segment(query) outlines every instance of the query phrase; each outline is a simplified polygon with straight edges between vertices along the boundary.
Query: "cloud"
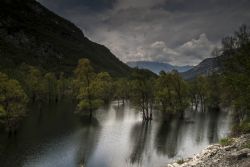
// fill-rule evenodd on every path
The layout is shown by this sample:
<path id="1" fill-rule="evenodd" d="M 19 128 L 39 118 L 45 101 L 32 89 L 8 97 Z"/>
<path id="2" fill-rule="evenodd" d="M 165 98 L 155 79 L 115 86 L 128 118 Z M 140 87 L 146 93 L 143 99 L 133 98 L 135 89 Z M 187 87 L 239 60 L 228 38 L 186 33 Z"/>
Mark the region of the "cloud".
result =
<path id="1" fill-rule="evenodd" d="M 155 49 L 160 48 L 165 48 L 166 46 L 165 42 L 163 41 L 157 41 L 151 44 L 151 48 L 157 48 Z"/>
<path id="2" fill-rule="evenodd" d="M 167 44 L 163 41 L 156 41 L 149 45 L 145 47 L 141 47 L 137 48 L 136 53 L 130 56 L 138 60 L 146 60 L 150 61 L 167 62 L 176 65 L 182 65 L 184 64 L 189 65 L 193 65 L 197 64 L 202 60 L 208 57 L 210 57 L 211 53 L 215 46 L 212 42 L 208 40 L 208 39 L 205 33 L 198 35 L 200 36 L 196 39 L 192 39 L 176 47 L 172 48 L 167 46 Z"/>
<path id="3" fill-rule="evenodd" d="M 143 60 L 162 61 L 180 65 L 188 64 L 193 65 L 210 56 L 212 48 L 220 43 L 221 38 L 231 33 L 235 30 L 243 23 L 249 23 L 250 17 L 250 1 L 244 0 L 209 0 L 205 1 L 195 0 L 106 0 L 88 0 L 84 1 L 80 0 L 38 0 L 55 12 L 70 20 L 82 29 L 85 35 L 94 41 L 106 45 L 120 59 L 125 62 L 130 61 Z"/>
<path id="4" fill-rule="evenodd" d="M 205 35 L 204 33 L 200 35 L 198 39 L 193 39 L 185 43 L 177 48 L 175 49 L 185 58 L 183 63 L 180 59 L 178 62 L 182 64 L 184 63 L 192 65 L 193 64 L 197 64 L 202 60 L 211 56 L 211 52 L 215 47 L 217 45 L 208 40 L 206 34 Z"/>
<path id="5" fill-rule="evenodd" d="M 138 0 L 134 1 L 136 0 L 118 0 L 116 4 L 115 5 L 117 10 L 122 10 L 120 9 L 125 10 L 131 8 L 141 9 L 146 8 L 146 9 L 151 8 L 164 4 L 167 1 L 165 0 Z"/>

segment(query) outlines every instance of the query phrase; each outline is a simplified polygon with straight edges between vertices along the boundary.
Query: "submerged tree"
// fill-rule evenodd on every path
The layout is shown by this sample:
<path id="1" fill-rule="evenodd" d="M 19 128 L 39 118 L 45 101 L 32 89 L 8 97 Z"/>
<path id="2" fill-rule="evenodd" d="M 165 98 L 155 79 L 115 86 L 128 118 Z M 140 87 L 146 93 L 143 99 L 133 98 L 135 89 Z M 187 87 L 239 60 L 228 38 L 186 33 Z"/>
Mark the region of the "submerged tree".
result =
<path id="1" fill-rule="evenodd" d="M 65 96 L 66 92 L 67 92 L 69 96 L 69 90 L 72 89 L 70 86 L 72 82 L 72 79 L 64 77 L 64 73 L 59 73 L 59 74 L 51 72 L 47 72 L 47 73 L 43 70 L 36 67 L 25 64 L 22 64 L 18 69 L 17 75 L 17 79 L 20 83 L 29 97 L 33 103 L 38 103 L 38 105 L 41 105 L 41 103 L 48 102 L 56 102 L 61 99 Z M 71 96 L 73 93 L 70 94 Z"/>
<path id="2" fill-rule="evenodd" d="M 155 93 L 157 101 L 162 110 L 170 115 L 174 114 L 178 114 L 181 117 L 183 117 L 184 111 L 188 105 L 187 94 L 187 86 L 186 82 L 182 79 L 178 72 L 174 71 L 170 73 L 166 73 L 162 71 L 159 77 L 156 81 L 156 89 Z"/>
<path id="3" fill-rule="evenodd" d="M 208 93 L 207 88 L 207 81 L 206 77 L 203 76 L 199 76 L 196 78 L 197 82 L 197 91 L 198 95 L 201 108 L 201 111 L 205 111 L 206 107 L 207 91 Z"/>
<path id="4" fill-rule="evenodd" d="M 23 70 L 23 79 L 22 84 L 31 100 L 33 101 L 31 102 L 38 102 L 40 103 L 46 101 L 46 86 L 44 78 L 42 72 L 37 68 L 32 66 L 26 65 L 22 65 L 24 66 L 20 68 Z"/>
<path id="5" fill-rule="evenodd" d="M 56 101 L 58 100 L 57 81 L 56 77 L 54 73 L 46 73 L 44 77 L 45 81 L 45 90 L 47 97 L 47 99 L 49 102 Z"/>
<path id="6" fill-rule="evenodd" d="M 167 74 L 163 71 L 161 71 L 160 74 L 159 78 L 156 81 L 156 86 L 155 93 L 157 102 L 159 105 L 162 111 L 165 112 L 169 113 L 173 112 L 173 99 L 172 101 L 174 94 L 173 89 L 171 83 L 171 76 Z"/>
<path id="7" fill-rule="evenodd" d="M 95 78 L 91 84 L 92 85 L 94 90 L 96 93 L 97 98 L 99 98 L 105 103 L 107 103 L 111 101 L 113 96 L 113 82 L 112 77 L 108 74 L 110 73 L 105 72 L 101 72 L 97 74 Z"/>
<path id="8" fill-rule="evenodd" d="M 75 81 L 76 85 L 76 91 L 78 88 L 79 94 L 78 92 L 77 97 L 79 101 L 78 107 L 78 111 L 82 112 L 80 111 L 88 110 L 91 117 L 92 115 L 93 110 L 94 110 L 100 107 L 102 104 L 107 103 L 111 101 L 113 96 L 113 81 L 111 76 L 106 72 L 101 72 L 97 74 L 94 71 L 88 59 L 80 59 L 77 67 L 75 71 L 76 79 Z"/>
<path id="9" fill-rule="evenodd" d="M 175 93 L 173 94 L 175 94 L 174 98 L 175 102 L 175 110 L 177 111 L 181 118 L 183 118 L 184 114 L 184 110 L 186 109 L 188 105 L 187 90 L 187 85 L 186 83 L 181 77 L 177 71 L 173 71 L 171 74 L 172 82 L 172 86 Z"/>
<path id="10" fill-rule="evenodd" d="M 114 90 L 115 90 L 114 94 L 114 98 L 118 101 L 118 106 L 120 102 L 121 99 L 123 105 L 125 102 L 125 100 L 128 100 L 130 92 L 131 87 L 130 86 L 130 82 L 125 78 L 121 78 L 117 80 L 114 83 Z"/>
<path id="11" fill-rule="evenodd" d="M 222 92 L 222 76 L 218 74 L 215 73 L 209 76 L 199 76 L 197 77 L 193 80 L 189 82 L 189 94 L 191 101 L 192 108 L 194 108 L 196 112 L 197 111 L 199 106 L 200 111 L 206 111 L 206 109 L 216 109 L 218 110 L 220 108 Z"/>
<path id="12" fill-rule="evenodd" d="M 84 110 L 88 110 L 90 114 L 91 117 L 92 115 L 92 110 L 94 109 L 93 104 L 93 93 L 91 87 L 91 83 L 94 78 L 95 74 L 93 69 L 88 59 L 80 59 L 78 63 L 78 65 L 74 72 L 76 77 L 76 82 L 78 87 L 78 96 L 77 98 L 79 99 L 78 110 L 80 111 Z"/>
<path id="13" fill-rule="evenodd" d="M 70 87 L 71 84 L 69 84 L 73 81 L 71 79 L 65 78 L 64 74 L 65 73 L 61 72 L 58 80 L 57 81 L 57 92 L 58 100 L 60 100 L 64 98 L 67 94 L 71 96 L 73 95 L 72 91 L 71 94 L 69 93 Z"/>
<path id="14" fill-rule="evenodd" d="M 221 102 L 222 89 L 223 91 L 222 82 L 222 77 L 218 74 L 215 73 L 207 78 L 207 84 L 208 82 L 207 89 L 208 89 L 207 96 L 207 105 L 210 109 L 214 110 L 214 109 L 218 110 L 222 101 Z"/>
<path id="15" fill-rule="evenodd" d="M 132 90 L 131 93 L 131 99 L 134 104 L 142 111 L 143 120 L 152 120 L 152 114 L 154 99 L 154 94 L 153 90 L 154 86 L 154 79 L 148 73 L 146 70 L 142 70 L 136 69 L 136 70 L 133 74 L 133 79 L 131 83 Z"/>
<path id="16" fill-rule="evenodd" d="M 198 110 L 199 102 L 199 98 L 197 88 L 198 84 L 197 86 L 197 79 L 195 79 L 188 82 L 188 93 L 191 103 L 191 107 L 192 111 L 194 109 L 196 111 Z"/>
<path id="17" fill-rule="evenodd" d="M 16 130 L 18 127 L 20 120 L 25 116 L 26 110 L 26 105 L 28 101 L 28 99 L 24 91 L 18 81 L 11 79 L 9 79 L 7 75 L 2 73 L 0 73 L 0 120 L 5 126 L 7 131 L 11 132 Z"/>

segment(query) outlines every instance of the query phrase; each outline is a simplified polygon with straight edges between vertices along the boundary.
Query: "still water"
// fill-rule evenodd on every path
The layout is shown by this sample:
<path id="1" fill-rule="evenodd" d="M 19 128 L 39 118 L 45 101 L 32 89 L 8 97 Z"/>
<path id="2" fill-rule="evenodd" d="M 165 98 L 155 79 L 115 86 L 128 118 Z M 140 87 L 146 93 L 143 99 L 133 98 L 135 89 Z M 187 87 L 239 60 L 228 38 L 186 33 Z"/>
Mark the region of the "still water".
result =
<path id="1" fill-rule="evenodd" d="M 229 132 L 230 116 L 225 112 L 210 112 L 204 113 L 187 112 L 186 117 L 188 121 L 173 120 L 163 121 L 163 115 L 159 112 L 155 112 L 153 122 L 142 123 L 140 113 L 127 103 L 125 106 L 119 106 L 114 102 L 108 106 L 102 108 L 95 112 L 95 117 L 91 120 L 88 118 L 79 118 L 73 114 L 75 105 L 70 102 L 64 102 L 60 104 L 44 106 L 42 111 L 38 111 L 34 106 L 27 117 L 24 121 L 21 128 L 16 136 L 9 138 L 3 134 L 0 135 L 0 167 L 136 167 L 140 166 L 147 167 L 161 167 L 174 160 L 190 156 L 197 153 L 208 145 L 216 142 L 221 138 L 226 136 Z"/>

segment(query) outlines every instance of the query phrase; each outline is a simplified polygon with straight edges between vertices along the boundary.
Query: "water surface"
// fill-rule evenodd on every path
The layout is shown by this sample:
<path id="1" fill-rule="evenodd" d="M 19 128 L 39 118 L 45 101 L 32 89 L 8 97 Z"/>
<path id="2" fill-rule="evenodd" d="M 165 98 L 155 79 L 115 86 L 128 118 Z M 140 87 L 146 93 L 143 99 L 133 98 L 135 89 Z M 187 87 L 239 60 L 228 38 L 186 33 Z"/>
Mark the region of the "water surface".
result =
<path id="1" fill-rule="evenodd" d="M 197 153 L 208 145 L 217 141 L 228 134 L 230 118 L 226 112 L 215 112 L 211 111 L 206 113 L 188 112 L 186 115 L 189 121 L 183 121 L 174 119 L 165 121 L 161 118 L 165 117 L 159 112 L 155 112 L 153 121 L 148 123 L 142 122 L 140 113 L 127 103 L 125 106 L 119 106 L 114 102 L 108 106 L 99 109 L 91 120 L 87 117 L 79 118 L 73 114 L 75 106 L 72 102 L 63 102 L 59 104 L 43 106 L 43 110 L 39 112 L 36 107 L 32 107 L 29 115 L 24 121 L 21 128 L 16 136 L 9 138 L 4 134 L 0 134 L 0 164 L 4 167 L 88 167 L 136 167 L 140 166 L 147 167 L 161 167 L 174 160 L 187 157 Z"/>

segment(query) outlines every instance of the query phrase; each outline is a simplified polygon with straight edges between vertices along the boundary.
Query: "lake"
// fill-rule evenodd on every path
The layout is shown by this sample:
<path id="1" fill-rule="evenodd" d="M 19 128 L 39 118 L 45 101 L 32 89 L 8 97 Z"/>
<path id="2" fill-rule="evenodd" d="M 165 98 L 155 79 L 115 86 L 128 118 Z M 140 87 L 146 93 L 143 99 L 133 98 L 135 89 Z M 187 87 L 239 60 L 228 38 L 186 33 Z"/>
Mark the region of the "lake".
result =
<path id="1" fill-rule="evenodd" d="M 23 122 L 21 127 L 16 136 L 9 137 L 5 134 L 0 134 L 0 161 L 1 167 L 136 167 L 140 166 L 145 167 L 162 167 L 175 160 L 191 156 L 200 151 L 212 143 L 216 143 L 220 139 L 224 137 L 229 133 L 230 115 L 225 112 L 216 112 L 210 111 L 205 113 L 199 112 L 186 112 L 187 121 L 175 119 L 164 121 L 164 115 L 160 112 L 154 111 L 154 119 L 150 122 L 146 123 L 142 121 L 140 113 L 134 107 L 129 104 L 122 106 L 118 106 L 116 102 L 102 108 L 95 112 L 94 116 L 91 120 L 87 117 L 80 118 L 74 114 L 75 103 L 69 101 L 51 105 L 44 105 L 42 111 L 38 111 L 35 106 L 31 107 L 28 115 Z"/>

